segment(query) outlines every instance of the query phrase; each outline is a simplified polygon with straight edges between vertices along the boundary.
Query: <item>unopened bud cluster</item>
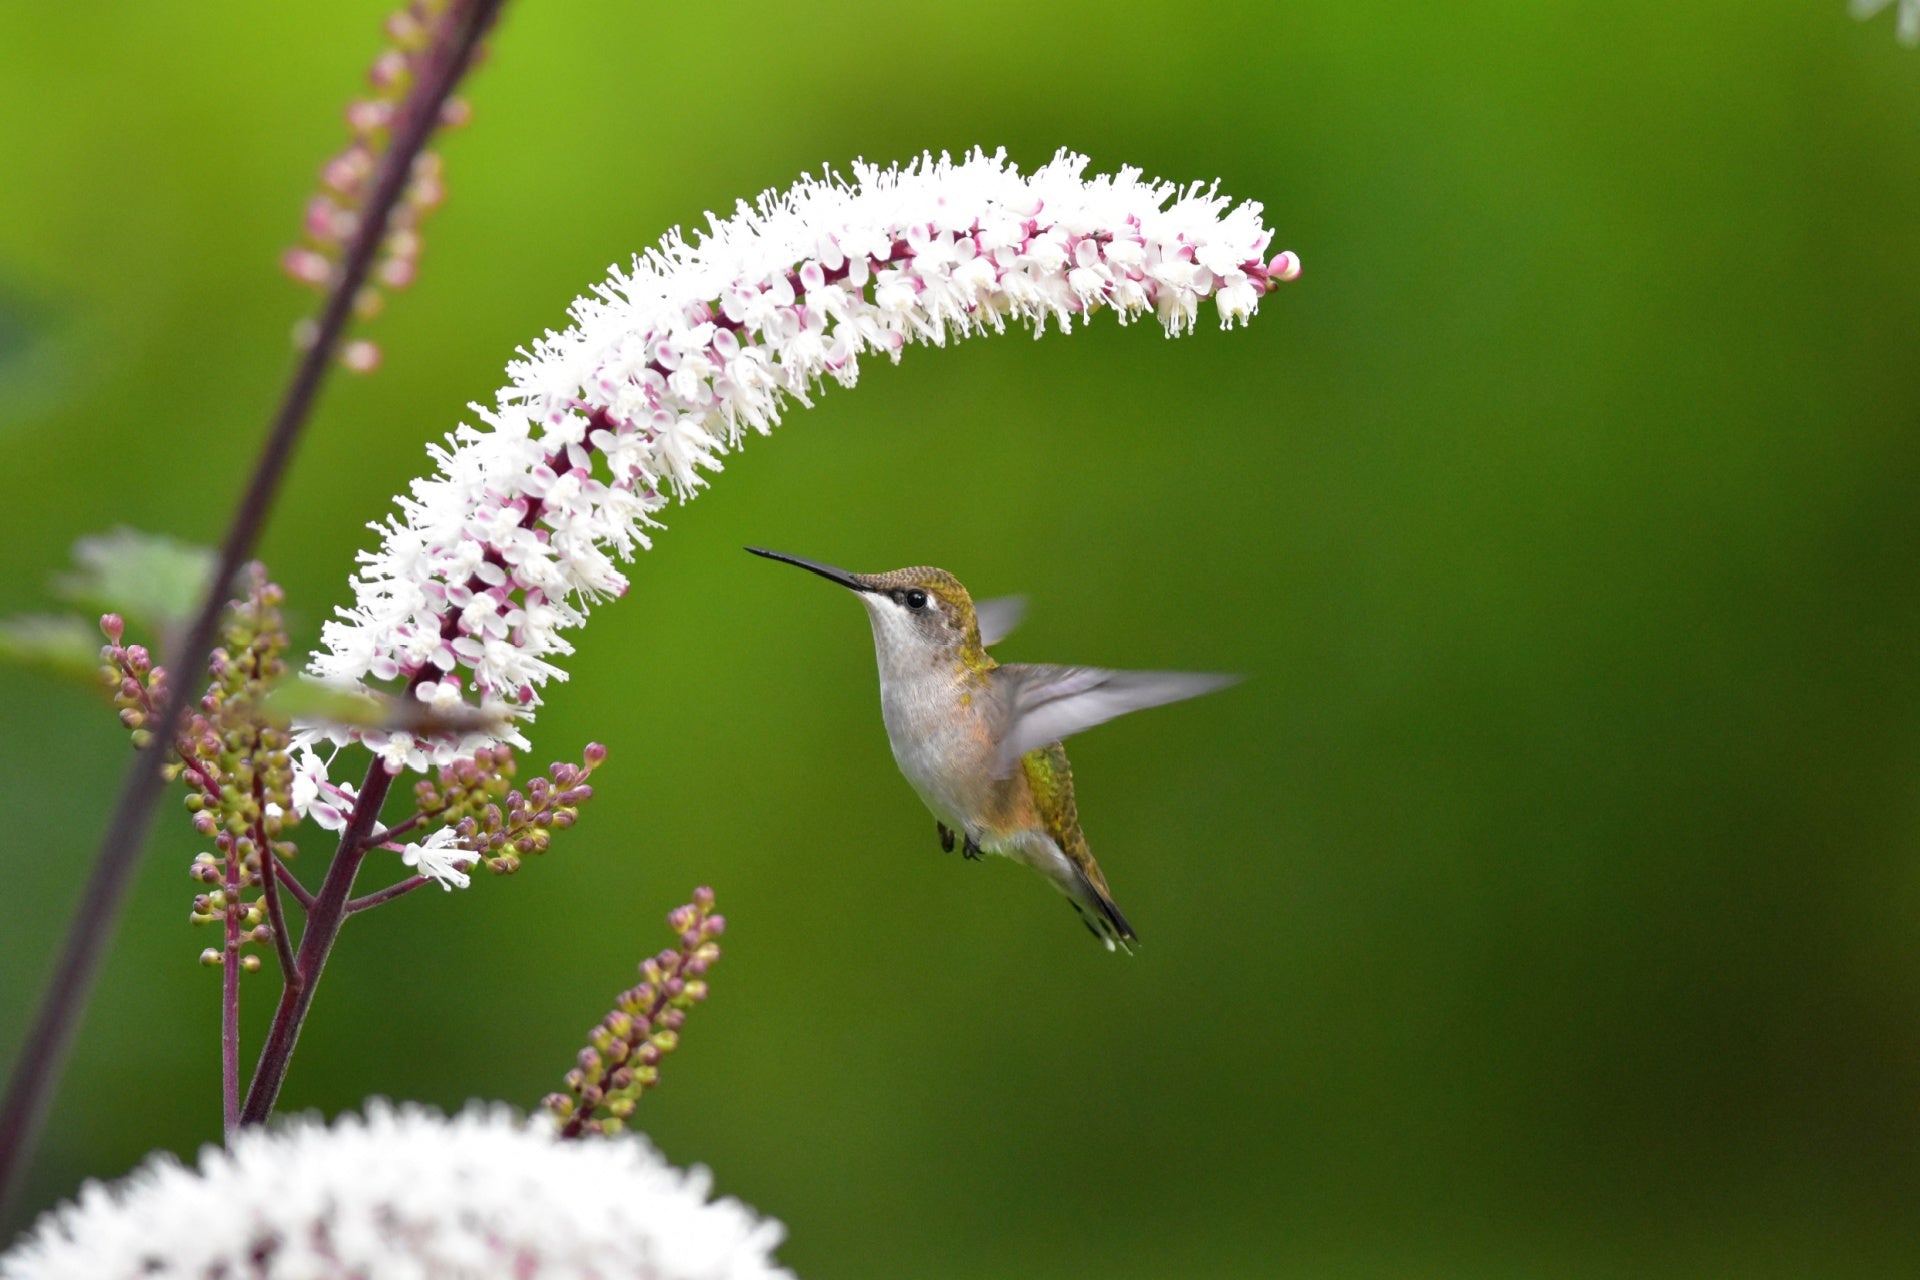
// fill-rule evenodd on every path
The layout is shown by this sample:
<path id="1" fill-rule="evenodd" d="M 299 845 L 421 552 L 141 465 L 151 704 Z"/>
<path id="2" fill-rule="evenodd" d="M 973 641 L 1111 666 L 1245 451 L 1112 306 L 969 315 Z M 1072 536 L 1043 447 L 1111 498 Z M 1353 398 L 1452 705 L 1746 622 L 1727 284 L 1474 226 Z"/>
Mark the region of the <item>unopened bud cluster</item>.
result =
<path id="1" fill-rule="evenodd" d="M 173 741 L 176 758 L 164 766 L 167 776 L 186 784 L 185 804 L 195 830 L 215 846 L 195 856 L 190 874 L 204 889 L 193 898 L 191 918 L 195 924 L 226 924 L 231 947 L 273 941 L 264 905 L 252 892 L 261 886 L 271 856 L 292 857 L 293 843 L 279 839 L 288 808 L 292 776 L 288 730 L 265 719 L 262 706 L 269 691 L 285 676 L 288 640 L 279 610 L 285 596 L 256 563 L 246 569 L 247 595 L 231 603 L 221 646 L 209 656 L 210 687 Z M 101 619 L 108 643 L 102 650 L 103 678 L 112 685 L 115 704 L 138 746 L 152 740 L 149 724 L 158 713 L 167 688 L 164 669 L 154 666 L 144 646 L 122 644 L 125 623 L 115 614 Z M 225 949 L 210 949 L 202 954 L 204 964 L 224 964 Z M 249 970 L 258 967 L 258 959 L 249 955 L 243 962 Z"/>
<path id="2" fill-rule="evenodd" d="M 193 922 L 226 924 L 230 954 L 246 943 L 270 945 L 273 939 L 264 901 L 257 892 L 272 869 L 271 858 L 292 858 L 296 847 L 280 837 L 288 811 L 292 778 L 289 732 L 264 717 L 264 699 L 287 674 L 284 654 L 289 642 L 280 612 L 285 593 L 257 563 L 245 571 L 248 594 L 231 605 L 222 640 L 209 659 L 210 687 L 180 735 L 178 771 L 189 787 L 186 804 L 197 832 L 214 840 L 214 851 L 196 856 L 192 876 L 210 888 L 193 899 Z M 259 967 L 258 957 L 248 955 L 240 961 L 249 970 Z"/>
<path id="3" fill-rule="evenodd" d="M 415 0 L 389 16 L 384 27 L 389 43 L 369 69 L 370 95 L 349 103 L 345 114 L 353 141 L 321 168 L 321 191 L 310 200 L 304 217 L 302 242 L 284 253 L 281 266 L 294 280 L 324 292 L 335 286 L 347 245 L 353 240 L 408 93 L 435 49 L 436 37 L 449 8 L 449 0 Z M 369 320 L 385 307 L 385 289 L 406 289 L 417 276 L 422 242 L 419 228 L 426 215 L 444 201 L 445 189 L 441 157 L 425 150 L 414 159 L 406 188 L 389 215 L 388 228 L 370 277 L 354 300 L 355 315 Z M 380 362 L 379 347 L 364 338 L 342 345 L 340 363 L 354 372 L 372 372 Z M 471 114 L 466 102 L 450 98 L 441 109 L 441 127 L 465 125 Z M 305 322 L 295 333 L 301 346 L 313 340 L 313 327 Z"/>
<path id="4" fill-rule="evenodd" d="M 659 1082 L 659 1061 L 677 1048 L 687 1012 L 709 994 L 704 975 L 718 959 L 725 918 L 713 912 L 714 894 L 704 886 L 695 892 L 694 900 L 668 914 L 668 924 L 679 936 L 677 945 L 641 962 L 639 983 L 620 995 L 613 1010 L 594 1028 L 566 1080 L 568 1092 L 548 1094 L 542 1104 L 559 1122 L 562 1136 L 619 1133 L 625 1126 L 642 1095 Z"/>
<path id="5" fill-rule="evenodd" d="M 584 749 L 582 763 L 555 762 L 544 777 L 533 777 L 524 790 L 507 788 L 515 767 L 510 747 L 491 747 L 439 769 L 437 785 L 424 781 L 415 785 L 416 800 L 423 812 L 440 815 L 456 835 L 455 845 L 474 853 L 489 870 L 506 875 L 518 870 L 524 857 L 547 852 L 552 830 L 569 828 L 578 819 L 580 806 L 593 797 L 589 776 L 606 760 L 606 747 L 592 742 Z"/>
<path id="6" fill-rule="evenodd" d="M 506 794 L 517 771 L 517 764 L 512 747 L 502 744 L 495 747 L 483 747 L 470 756 L 456 759 L 438 768 L 436 780 L 422 779 L 414 785 L 414 795 L 418 809 L 447 825 L 457 825 L 465 818 L 482 816 L 488 805 L 498 803 Z"/>
<path id="7" fill-rule="evenodd" d="M 153 734 L 149 726 L 167 696 L 167 678 L 165 669 L 154 664 L 148 649 L 140 644 L 123 644 L 125 624 L 121 615 L 109 613 L 101 617 L 101 629 L 108 642 L 101 650 L 100 681 L 110 692 L 122 725 L 128 729 L 134 746 L 142 750 L 151 743 Z"/>

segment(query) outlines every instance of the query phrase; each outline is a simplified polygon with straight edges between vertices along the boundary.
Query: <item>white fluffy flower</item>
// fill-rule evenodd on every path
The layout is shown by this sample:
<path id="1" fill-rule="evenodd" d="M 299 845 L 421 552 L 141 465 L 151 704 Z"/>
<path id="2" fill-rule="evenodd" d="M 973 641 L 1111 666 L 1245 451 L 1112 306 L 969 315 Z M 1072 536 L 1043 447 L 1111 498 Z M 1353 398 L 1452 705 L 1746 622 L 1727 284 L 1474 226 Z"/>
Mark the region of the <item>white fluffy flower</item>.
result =
<path id="1" fill-rule="evenodd" d="M 471 879 L 467 872 L 476 857 L 472 852 L 457 846 L 458 836 L 453 829 L 443 827 L 432 832 L 423 842 L 408 844 L 401 850 L 404 864 L 439 882 L 445 890 L 469 887 Z"/>
<path id="2" fill-rule="evenodd" d="M 309 746 L 303 746 L 294 753 L 289 800 L 295 814 L 310 818 L 321 828 L 331 831 L 343 831 L 356 801 L 356 787 L 329 782 L 326 762 Z"/>
<path id="3" fill-rule="evenodd" d="M 0 1258 L 0 1280 L 238 1280 L 699 1280 L 752 1280 L 790 1276 L 770 1256 L 784 1230 L 733 1199 L 712 1200 L 707 1171 L 672 1168 L 642 1137 L 563 1141 L 542 1121 L 521 1121 L 503 1107 L 472 1107 L 454 1119 L 414 1107 L 395 1108 L 375 1101 L 364 1120 L 347 1116 L 329 1126 L 310 1120 L 239 1134 L 230 1150 L 205 1147 L 194 1170 L 163 1153 L 113 1187 L 89 1182 L 75 1201 L 46 1214 L 23 1241 Z"/>
<path id="4" fill-rule="evenodd" d="M 1862 20 L 1870 18 L 1891 5 L 1898 3 L 1897 33 L 1900 40 L 1908 44 L 1920 44 L 1920 0 L 1851 0 L 1850 8 L 1855 17 Z"/>
<path id="5" fill-rule="evenodd" d="M 523 350 L 491 407 L 473 406 L 480 426 L 462 425 L 430 449 L 436 473 L 413 482 L 353 581 L 355 603 L 327 625 L 310 672 L 333 683 L 400 682 L 441 709 L 470 694 L 492 709 L 525 719 L 571 649 L 562 632 L 581 625 L 592 604 L 627 590 L 618 563 L 644 548 L 669 495 L 689 499 L 748 432 L 769 432 L 790 398 L 806 405 L 825 380 L 853 386 L 863 354 L 897 359 L 908 342 L 942 343 L 1023 321 L 1037 332 L 1111 309 L 1121 322 L 1151 314 L 1173 335 L 1189 330 L 1210 298 L 1226 328 L 1248 319 L 1269 286 L 1299 273 L 1291 252 L 1265 259 L 1271 239 L 1257 204 L 1233 206 L 1213 189 L 1145 180 L 1137 170 L 1087 177 L 1085 158 L 1064 152 L 1030 176 L 977 150 L 958 163 L 927 157 L 901 170 L 857 165 L 854 180 L 808 178 L 712 224 L 693 244 L 675 234 L 572 304 L 570 327 Z M 483 735 L 425 743 L 406 732 L 308 728 L 302 740 L 364 741 L 396 768 L 443 763 L 488 742 Z"/>

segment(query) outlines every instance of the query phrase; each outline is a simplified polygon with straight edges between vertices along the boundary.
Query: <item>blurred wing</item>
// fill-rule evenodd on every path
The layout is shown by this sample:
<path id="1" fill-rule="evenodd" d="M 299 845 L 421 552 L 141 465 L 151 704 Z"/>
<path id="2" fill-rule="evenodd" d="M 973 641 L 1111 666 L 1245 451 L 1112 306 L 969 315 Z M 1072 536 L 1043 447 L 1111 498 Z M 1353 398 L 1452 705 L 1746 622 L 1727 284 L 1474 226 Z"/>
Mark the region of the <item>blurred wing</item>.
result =
<path id="1" fill-rule="evenodd" d="M 1132 711 L 1191 698 L 1236 683 L 1238 676 L 1203 673 L 1121 671 L 1087 667 L 1011 663 L 996 669 L 992 676 L 1005 684 L 1008 719 L 997 749 L 996 776 L 1009 776 L 1022 755 Z"/>
<path id="2" fill-rule="evenodd" d="M 974 608 L 982 645 L 991 646 L 1003 639 L 1018 626 L 1026 611 L 1026 599 L 1023 595 L 979 601 Z"/>

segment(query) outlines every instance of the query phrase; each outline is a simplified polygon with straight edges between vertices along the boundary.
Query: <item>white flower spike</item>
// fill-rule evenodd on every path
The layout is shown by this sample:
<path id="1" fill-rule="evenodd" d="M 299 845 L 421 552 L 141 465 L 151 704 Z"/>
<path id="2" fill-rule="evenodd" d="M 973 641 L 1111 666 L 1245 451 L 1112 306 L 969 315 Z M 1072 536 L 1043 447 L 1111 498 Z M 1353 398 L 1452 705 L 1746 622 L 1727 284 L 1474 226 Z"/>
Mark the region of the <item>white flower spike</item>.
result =
<path id="1" fill-rule="evenodd" d="M 162 1153 L 112 1187 L 89 1182 L 75 1201 L 48 1213 L 16 1247 L 0 1257 L 0 1280 L 91 1280 L 137 1276 L 158 1280 L 323 1280 L 330 1277 L 407 1277 L 423 1280 L 535 1277 L 551 1280 L 792 1280 L 771 1258 L 784 1230 L 733 1199 L 711 1199 L 711 1176 L 703 1169 L 677 1170 L 639 1136 L 565 1141 L 542 1118 L 523 1122 L 504 1107 L 472 1107 L 455 1118 L 375 1101 L 364 1120 L 348 1116 L 328 1126 L 311 1120 L 238 1132 L 229 1150 L 208 1146 L 192 1170 Z"/>
<path id="2" fill-rule="evenodd" d="M 572 326 L 521 352 L 495 402 L 430 449 L 437 471 L 414 482 L 354 579 L 355 603 L 327 625 L 309 671 L 327 682 L 388 684 L 442 711 L 474 695 L 487 709 L 527 719 L 572 647 L 563 633 L 582 624 L 592 604 L 627 590 L 618 562 L 645 548 L 669 495 L 690 499 L 747 432 L 768 433 L 790 397 L 805 406 L 825 380 L 853 386 L 863 354 L 898 360 L 905 345 L 1005 330 L 1010 322 L 1065 330 L 1104 308 L 1122 322 L 1150 314 L 1173 336 L 1191 329 L 1210 298 L 1224 328 L 1249 319 L 1267 289 L 1300 273 L 1293 253 L 1265 257 L 1271 238 L 1256 203 L 1231 204 L 1213 189 L 1145 180 L 1136 169 L 1088 177 L 1086 158 L 1066 153 L 1024 176 L 1003 155 L 974 152 L 958 162 L 924 157 L 903 169 L 856 165 L 854 181 L 809 178 L 718 220 L 692 244 L 675 233 L 571 306 Z M 485 735 L 427 742 L 403 731 L 310 727 L 302 741 L 366 742 L 395 770 L 444 763 L 488 743 Z"/>

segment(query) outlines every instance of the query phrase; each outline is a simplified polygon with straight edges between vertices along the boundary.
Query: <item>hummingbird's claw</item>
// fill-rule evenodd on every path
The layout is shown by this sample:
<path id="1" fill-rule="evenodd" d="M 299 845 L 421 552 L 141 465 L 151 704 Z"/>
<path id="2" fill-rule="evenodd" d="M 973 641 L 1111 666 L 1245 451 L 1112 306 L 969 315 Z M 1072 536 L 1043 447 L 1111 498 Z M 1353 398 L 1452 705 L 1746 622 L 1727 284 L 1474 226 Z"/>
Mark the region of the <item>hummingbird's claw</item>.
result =
<path id="1" fill-rule="evenodd" d="M 955 834 L 941 822 L 936 823 L 941 846 L 944 852 L 951 853 L 955 845 Z"/>
<path id="2" fill-rule="evenodd" d="M 969 860 L 980 860 L 984 855 L 982 848 L 969 833 L 965 839 L 962 852 L 964 857 Z"/>

